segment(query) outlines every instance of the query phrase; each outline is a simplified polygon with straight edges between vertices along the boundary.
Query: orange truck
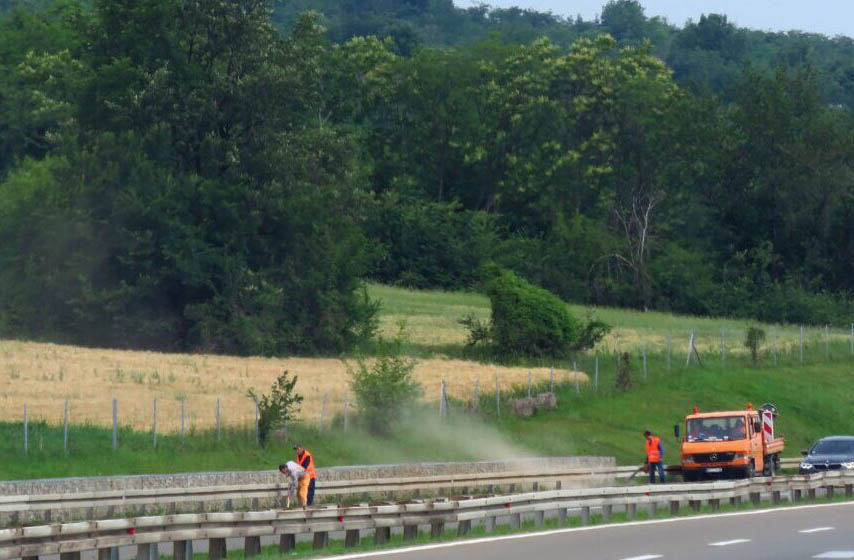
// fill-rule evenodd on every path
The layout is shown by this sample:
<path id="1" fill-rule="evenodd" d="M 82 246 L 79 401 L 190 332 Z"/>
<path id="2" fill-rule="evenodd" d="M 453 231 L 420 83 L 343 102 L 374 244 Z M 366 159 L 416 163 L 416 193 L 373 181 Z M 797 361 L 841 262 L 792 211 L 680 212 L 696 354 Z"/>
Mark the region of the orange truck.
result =
<path id="1" fill-rule="evenodd" d="M 780 455 L 784 448 L 784 438 L 774 435 L 774 425 L 777 415 L 777 407 L 771 404 L 765 404 L 757 411 L 749 402 L 744 410 L 701 412 L 695 407 L 692 414 L 685 417 L 681 449 L 681 468 L 684 481 L 695 481 L 707 478 L 752 478 L 757 472 L 770 477 L 780 468 Z M 680 438 L 680 424 L 674 426 L 675 437 Z"/>

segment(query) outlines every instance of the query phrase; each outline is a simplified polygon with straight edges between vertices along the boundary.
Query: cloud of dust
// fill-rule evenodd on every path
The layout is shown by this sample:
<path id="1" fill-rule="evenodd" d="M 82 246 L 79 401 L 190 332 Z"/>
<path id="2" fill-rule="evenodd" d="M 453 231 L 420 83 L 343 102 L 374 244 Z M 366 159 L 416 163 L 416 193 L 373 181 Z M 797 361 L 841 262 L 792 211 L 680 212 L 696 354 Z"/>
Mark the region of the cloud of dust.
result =
<path id="1" fill-rule="evenodd" d="M 441 456 L 449 460 L 466 461 L 506 460 L 523 457 L 531 457 L 535 455 L 523 446 L 511 441 L 498 430 L 475 415 L 457 411 L 452 413 L 444 420 L 440 419 L 437 412 L 431 409 L 423 408 L 410 412 L 400 427 L 400 432 L 405 436 L 421 443 L 423 449 L 439 449 Z M 423 452 L 412 460 L 424 460 Z"/>

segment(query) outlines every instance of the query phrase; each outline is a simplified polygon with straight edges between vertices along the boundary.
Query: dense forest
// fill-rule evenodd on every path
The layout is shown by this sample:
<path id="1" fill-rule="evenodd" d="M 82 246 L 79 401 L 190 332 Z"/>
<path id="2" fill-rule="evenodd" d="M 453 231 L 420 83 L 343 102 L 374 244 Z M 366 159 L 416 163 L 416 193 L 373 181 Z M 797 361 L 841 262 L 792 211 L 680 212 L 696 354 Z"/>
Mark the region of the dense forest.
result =
<path id="1" fill-rule="evenodd" d="M 113 346 L 263 354 L 342 352 L 374 335 L 377 309 L 361 287 L 365 279 L 422 288 L 477 289 L 483 265 L 495 262 L 570 301 L 807 323 L 850 322 L 854 259 L 854 118 L 854 46 L 849 38 L 740 29 L 714 13 L 680 27 L 647 16 L 635 0 L 608 1 L 595 22 L 515 9 L 455 8 L 450 0 L 199 0 L 0 0 L 0 265 L 0 336 Z"/>

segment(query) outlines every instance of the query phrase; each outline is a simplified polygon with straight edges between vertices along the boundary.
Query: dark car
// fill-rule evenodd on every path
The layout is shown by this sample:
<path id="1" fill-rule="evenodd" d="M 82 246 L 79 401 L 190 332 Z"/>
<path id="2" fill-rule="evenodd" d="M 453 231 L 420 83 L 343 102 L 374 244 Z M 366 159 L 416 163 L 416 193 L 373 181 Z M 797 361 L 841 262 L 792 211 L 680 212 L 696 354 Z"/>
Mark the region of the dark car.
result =
<path id="1" fill-rule="evenodd" d="M 819 439 L 809 451 L 802 452 L 805 456 L 800 465 L 799 474 L 808 474 L 833 470 L 849 469 L 854 471 L 854 436 L 832 436 Z"/>

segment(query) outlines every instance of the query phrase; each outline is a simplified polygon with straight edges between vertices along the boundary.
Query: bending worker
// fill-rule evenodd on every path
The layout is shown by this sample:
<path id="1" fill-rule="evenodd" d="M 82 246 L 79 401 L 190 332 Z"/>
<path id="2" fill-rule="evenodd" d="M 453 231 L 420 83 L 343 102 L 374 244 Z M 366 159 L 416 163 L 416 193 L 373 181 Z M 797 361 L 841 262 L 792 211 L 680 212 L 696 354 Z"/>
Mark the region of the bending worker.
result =
<path id="1" fill-rule="evenodd" d="M 287 501 L 286 507 L 290 508 L 291 498 L 295 492 L 300 506 L 306 506 L 307 500 L 309 481 L 306 470 L 302 467 L 293 461 L 289 461 L 285 464 L 279 464 L 279 471 L 289 479 L 289 483 Z"/>
<path id="2" fill-rule="evenodd" d="M 308 478 L 307 505 L 313 505 L 315 489 L 315 480 L 316 476 L 315 467 L 315 463 L 312 454 L 300 444 L 296 444 L 293 448 L 296 452 L 298 464 L 305 469 Z"/>
<path id="3" fill-rule="evenodd" d="M 646 461 L 648 466 L 651 484 L 655 484 L 655 473 L 657 468 L 659 474 L 660 482 L 665 483 L 665 475 L 662 460 L 664 452 L 660 437 L 654 436 L 648 429 L 644 433 L 646 444 Z"/>

